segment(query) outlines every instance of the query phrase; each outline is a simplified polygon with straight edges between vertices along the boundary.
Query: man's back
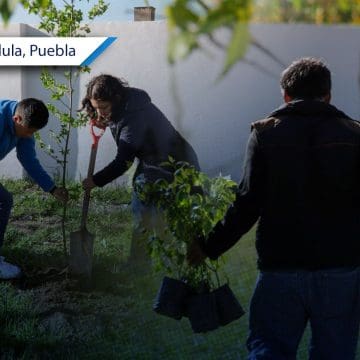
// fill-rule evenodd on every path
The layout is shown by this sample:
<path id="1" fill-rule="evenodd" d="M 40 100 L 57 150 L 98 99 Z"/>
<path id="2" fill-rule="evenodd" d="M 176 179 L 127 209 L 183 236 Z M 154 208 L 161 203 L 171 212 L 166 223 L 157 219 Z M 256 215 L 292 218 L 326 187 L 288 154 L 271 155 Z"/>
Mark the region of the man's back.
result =
<path id="1" fill-rule="evenodd" d="M 258 221 L 256 245 L 258 253 L 259 274 L 250 305 L 248 347 L 249 360 L 266 359 L 296 359 L 298 346 L 308 323 L 311 330 L 311 338 L 309 344 L 309 359 L 355 360 L 360 318 L 359 290 L 360 286 L 360 128 L 359 123 L 350 119 L 343 113 L 329 104 L 331 99 L 331 72 L 321 60 L 313 58 L 303 58 L 293 62 L 282 74 L 280 82 L 285 105 L 271 114 L 267 119 L 253 124 L 253 130 L 249 138 L 243 176 L 236 199 L 223 220 L 217 224 L 207 239 L 201 238 L 191 244 L 187 255 L 189 263 L 195 265 L 203 261 L 206 255 L 214 259 L 231 247 Z"/>
<path id="2" fill-rule="evenodd" d="M 257 235 L 257 247 L 259 254 L 259 267 L 263 269 L 296 268 L 314 269 L 319 268 L 356 265 L 360 263 L 360 187 L 360 124 L 352 120 L 334 107 L 321 101 L 302 100 L 292 102 L 272 113 L 270 118 L 253 124 L 256 133 L 260 154 L 257 166 L 262 167 L 264 176 L 262 183 L 264 196 L 259 199 L 261 214 Z"/>
<path id="3" fill-rule="evenodd" d="M 16 139 L 13 120 L 12 117 L 13 117 L 17 102 L 15 101 L 2 99 L 0 102 L 0 160 L 4 158 L 16 145 Z"/>

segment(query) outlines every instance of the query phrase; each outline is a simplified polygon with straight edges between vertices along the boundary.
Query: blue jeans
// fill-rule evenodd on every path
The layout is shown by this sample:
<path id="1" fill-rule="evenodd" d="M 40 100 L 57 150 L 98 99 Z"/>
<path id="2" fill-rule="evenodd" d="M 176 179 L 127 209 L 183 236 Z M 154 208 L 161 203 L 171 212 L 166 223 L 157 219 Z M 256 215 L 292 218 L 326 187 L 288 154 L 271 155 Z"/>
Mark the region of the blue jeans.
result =
<path id="1" fill-rule="evenodd" d="M 289 360 L 296 359 L 296 354 L 299 343 L 308 322 L 311 328 L 311 340 L 309 346 L 309 360 L 355 360 L 359 329 L 360 307 L 360 267 L 343 268 L 315 271 L 305 271 L 263 272 L 259 274 L 255 289 L 250 305 L 249 336 L 247 342 L 249 354 L 248 359 L 253 359 Z"/>
<path id="2" fill-rule="evenodd" d="M 163 237 L 166 230 L 166 223 L 163 215 L 161 211 L 156 206 L 152 205 L 146 205 L 138 199 L 138 198 L 134 192 L 132 199 L 132 203 L 131 203 L 133 215 L 134 227 L 134 231 L 144 232 L 145 229 L 150 232 L 154 231 L 155 232 Z"/>
<path id="3" fill-rule="evenodd" d="M 4 236 L 5 232 L 8 222 L 13 203 L 13 197 L 11 193 L 9 192 L 0 184 L 0 250 L 1 248 L 4 240 Z"/>
<path id="4" fill-rule="evenodd" d="M 168 232 L 163 212 L 152 205 L 147 205 L 140 201 L 134 192 L 132 199 L 133 225 L 132 241 L 131 245 L 129 261 L 132 263 L 137 263 L 144 270 L 152 264 L 148 252 L 148 241 L 151 236 L 158 236 L 164 240 L 170 236 Z"/>

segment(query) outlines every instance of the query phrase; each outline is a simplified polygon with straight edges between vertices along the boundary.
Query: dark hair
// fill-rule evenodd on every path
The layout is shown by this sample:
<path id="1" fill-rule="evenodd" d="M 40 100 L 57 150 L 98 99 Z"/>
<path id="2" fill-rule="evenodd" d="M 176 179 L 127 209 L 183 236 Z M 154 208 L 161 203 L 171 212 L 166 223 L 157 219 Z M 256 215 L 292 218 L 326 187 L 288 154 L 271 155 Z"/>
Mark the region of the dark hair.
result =
<path id="1" fill-rule="evenodd" d="M 88 114 L 92 114 L 94 112 L 94 108 L 91 106 L 90 99 L 100 100 L 105 101 L 110 101 L 112 104 L 118 101 L 122 98 L 125 91 L 128 86 L 127 82 L 119 78 L 110 75 L 104 74 L 100 75 L 95 77 L 87 84 L 86 96 L 82 99 L 82 107 L 79 111 L 85 110 Z"/>
<path id="2" fill-rule="evenodd" d="M 31 128 L 40 129 L 46 126 L 48 122 L 49 114 L 48 110 L 45 104 L 40 100 L 33 98 L 27 98 L 22 100 L 17 104 L 15 113 L 20 115 L 22 119 L 22 123 L 27 126 Z"/>
<path id="3" fill-rule="evenodd" d="M 295 61 L 286 69 L 283 71 L 280 82 L 282 88 L 292 99 L 312 99 L 321 98 L 329 94 L 331 90 L 331 74 L 328 68 L 321 60 L 309 57 L 311 58 L 302 58 Z"/>

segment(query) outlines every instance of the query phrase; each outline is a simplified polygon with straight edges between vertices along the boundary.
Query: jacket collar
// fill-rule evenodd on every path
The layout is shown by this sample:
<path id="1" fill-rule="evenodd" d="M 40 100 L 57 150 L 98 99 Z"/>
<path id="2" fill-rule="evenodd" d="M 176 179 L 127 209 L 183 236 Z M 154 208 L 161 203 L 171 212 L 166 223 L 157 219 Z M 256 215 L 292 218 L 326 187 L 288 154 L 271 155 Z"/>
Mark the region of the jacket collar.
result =
<path id="1" fill-rule="evenodd" d="M 339 110 L 334 106 L 319 100 L 308 100 L 298 99 L 300 100 L 295 100 L 288 103 L 284 104 L 270 114 L 269 117 L 294 116 L 312 116 L 327 117 L 342 118 L 346 118 L 351 119 L 345 113 Z"/>

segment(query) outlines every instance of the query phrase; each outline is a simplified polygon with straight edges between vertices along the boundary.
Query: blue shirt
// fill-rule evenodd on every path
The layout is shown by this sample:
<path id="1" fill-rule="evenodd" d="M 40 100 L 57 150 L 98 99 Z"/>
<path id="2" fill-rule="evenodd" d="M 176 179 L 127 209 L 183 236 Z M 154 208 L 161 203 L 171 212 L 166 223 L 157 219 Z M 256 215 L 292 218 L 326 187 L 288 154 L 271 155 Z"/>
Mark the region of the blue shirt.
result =
<path id="1" fill-rule="evenodd" d="M 17 157 L 23 167 L 32 179 L 45 191 L 50 191 L 55 185 L 53 181 L 41 165 L 36 155 L 34 137 L 28 138 L 20 138 L 16 136 L 15 130 L 15 126 L 13 118 L 18 101 L 0 99 L 0 161 L 12 150 L 16 147 Z"/>

